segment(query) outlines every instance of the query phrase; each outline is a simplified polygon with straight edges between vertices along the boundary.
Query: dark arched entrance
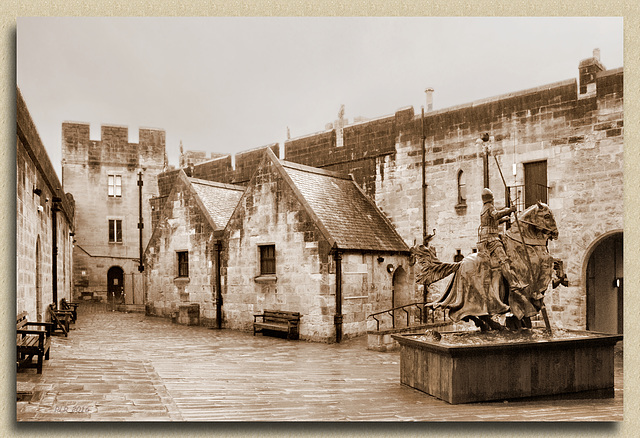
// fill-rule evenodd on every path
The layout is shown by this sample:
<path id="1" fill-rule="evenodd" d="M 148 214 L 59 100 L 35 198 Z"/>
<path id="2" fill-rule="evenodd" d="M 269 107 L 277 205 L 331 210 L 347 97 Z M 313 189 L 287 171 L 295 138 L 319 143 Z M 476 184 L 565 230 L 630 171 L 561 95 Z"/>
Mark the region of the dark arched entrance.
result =
<path id="1" fill-rule="evenodd" d="M 121 267 L 113 266 L 108 270 L 107 275 L 107 284 L 108 300 L 117 303 L 122 303 L 124 298 L 123 294 L 124 288 L 124 273 Z"/>
<path id="2" fill-rule="evenodd" d="M 395 308 L 411 303 L 410 288 L 407 279 L 407 272 L 400 266 L 395 269 L 392 280 L 392 307 Z M 395 327 L 404 326 L 407 324 L 406 317 L 407 319 L 407 314 L 402 310 L 394 310 Z"/>
<path id="3" fill-rule="evenodd" d="M 623 333 L 623 232 L 615 232 L 604 237 L 595 243 L 589 256 L 586 273 L 587 309 L 587 322 L 586 326 L 588 330 L 607 333 Z"/>

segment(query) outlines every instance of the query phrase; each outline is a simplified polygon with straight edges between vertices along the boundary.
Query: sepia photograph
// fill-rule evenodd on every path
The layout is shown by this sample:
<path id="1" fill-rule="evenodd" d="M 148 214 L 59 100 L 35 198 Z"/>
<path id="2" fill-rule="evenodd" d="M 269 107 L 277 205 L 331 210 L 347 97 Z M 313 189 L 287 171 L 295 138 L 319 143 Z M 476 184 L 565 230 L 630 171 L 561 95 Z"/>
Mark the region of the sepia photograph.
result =
<path id="1" fill-rule="evenodd" d="M 15 381 L 17 423 L 188 422 L 248 423 L 567 422 L 619 423 L 623 421 L 624 233 L 624 17 L 31 17 L 16 19 L 16 190 L 15 299 L 17 343 Z"/>

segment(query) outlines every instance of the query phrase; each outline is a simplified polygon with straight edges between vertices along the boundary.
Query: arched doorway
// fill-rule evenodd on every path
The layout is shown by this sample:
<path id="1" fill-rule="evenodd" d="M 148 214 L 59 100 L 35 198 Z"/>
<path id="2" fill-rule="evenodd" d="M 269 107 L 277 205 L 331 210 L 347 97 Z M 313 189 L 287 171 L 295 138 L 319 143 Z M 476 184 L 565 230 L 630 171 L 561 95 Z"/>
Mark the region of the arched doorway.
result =
<path id="1" fill-rule="evenodd" d="M 124 281 L 124 274 L 123 269 L 118 266 L 113 266 L 108 270 L 107 275 L 107 283 L 108 301 L 114 303 L 119 304 L 123 302 Z"/>
<path id="2" fill-rule="evenodd" d="M 403 267 L 399 266 L 395 270 L 393 274 L 392 285 L 392 307 L 394 308 L 411 303 L 411 289 L 409 286 L 407 279 L 407 274 Z M 407 322 L 407 314 L 402 310 L 396 310 L 394 313 L 395 327 L 399 327 L 406 326 Z M 412 309 L 407 309 L 410 313 Z"/>
<path id="3" fill-rule="evenodd" d="M 43 322 L 42 313 L 43 313 L 42 308 L 42 260 L 40 238 L 38 235 L 36 243 L 36 254 L 35 261 L 36 259 L 35 274 L 36 303 L 36 318 L 37 322 Z"/>
<path id="4" fill-rule="evenodd" d="M 586 329 L 594 331 L 608 333 L 623 333 L 623 232 L 614 232 L 603 237 L 593 245 L 587 264 L 586 275 L 587 309 L 587 318 Z"/>

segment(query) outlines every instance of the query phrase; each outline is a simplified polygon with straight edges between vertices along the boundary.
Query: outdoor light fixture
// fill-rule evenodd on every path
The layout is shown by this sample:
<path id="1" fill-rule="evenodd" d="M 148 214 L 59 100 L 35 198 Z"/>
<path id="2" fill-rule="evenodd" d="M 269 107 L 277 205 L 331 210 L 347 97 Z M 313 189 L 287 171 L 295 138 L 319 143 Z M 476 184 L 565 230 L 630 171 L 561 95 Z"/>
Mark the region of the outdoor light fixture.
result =
<path id="1" fill-rule="evenodd" d="M 33 191 L 33 193 L 39 196 L 41 195 L 42 191 L 40 188 L 34 188 Z"/>
<path id="2" fill-rule="evenodd" d="M 623 279 L 618 277 L 614 279 L 613 283 L 613 287 L 618 288 L 619 288 L 623 285 L 622 284 Z"/>
<path id="3" fill-rule="evenodd" d="M 394 268 L 393 264 L 388 264 L 386 267 L 387 272 L 392 273 L 394 272 Z"/>

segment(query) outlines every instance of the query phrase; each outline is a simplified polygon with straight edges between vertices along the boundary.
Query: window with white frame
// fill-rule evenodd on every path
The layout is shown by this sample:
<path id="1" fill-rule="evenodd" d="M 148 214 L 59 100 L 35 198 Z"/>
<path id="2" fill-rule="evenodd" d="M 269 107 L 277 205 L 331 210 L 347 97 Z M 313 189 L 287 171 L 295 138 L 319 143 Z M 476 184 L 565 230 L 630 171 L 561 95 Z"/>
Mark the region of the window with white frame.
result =
<path id="1" fill-rule="evenodd" d="M 108 229 L 109 243 L 122 243 L 122 219 L 108 219 Z"/>
<path id="2" fill-rule="evenodd" d="M 122 197 L 122 175 L 110 174 L 108 176 L 108 197 Z"/>

